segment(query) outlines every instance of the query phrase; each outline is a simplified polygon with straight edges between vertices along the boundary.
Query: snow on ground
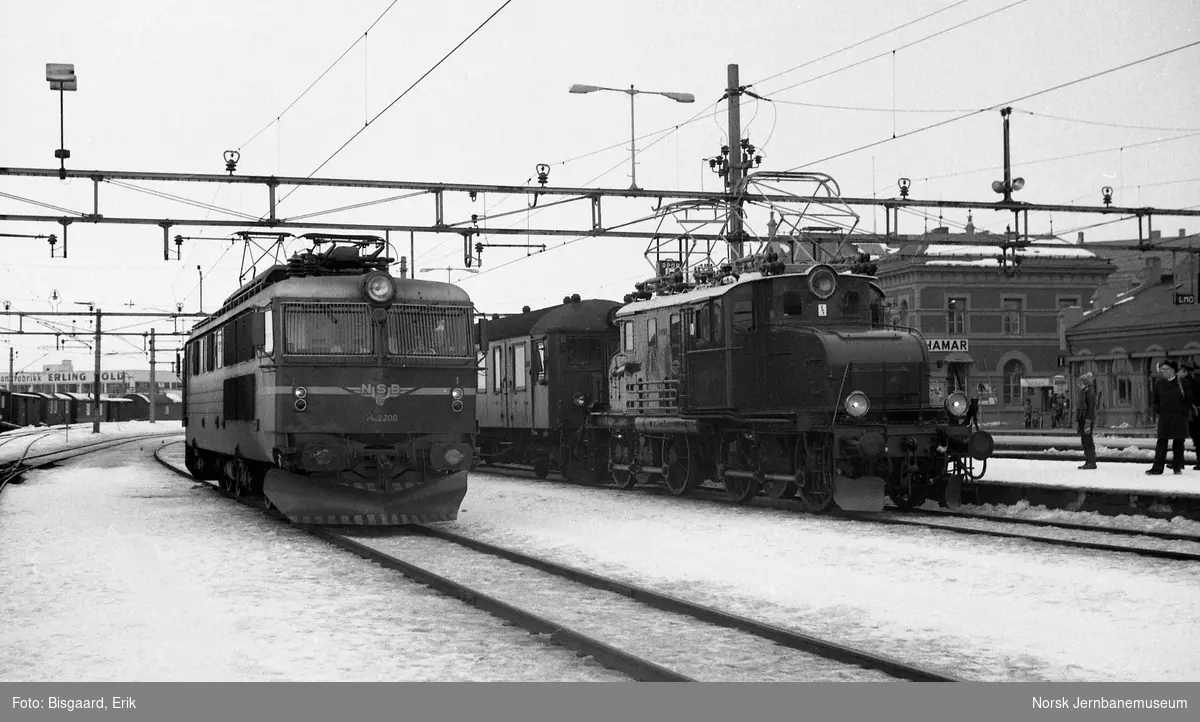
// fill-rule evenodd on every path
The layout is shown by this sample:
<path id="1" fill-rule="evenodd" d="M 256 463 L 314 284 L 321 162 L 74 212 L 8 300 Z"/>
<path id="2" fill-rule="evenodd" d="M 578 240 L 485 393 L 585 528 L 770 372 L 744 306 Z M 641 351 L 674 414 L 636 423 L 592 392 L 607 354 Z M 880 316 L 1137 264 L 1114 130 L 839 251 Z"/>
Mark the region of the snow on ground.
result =
<path id="1" fill-rule="evenodd" d="M 1200 567 L 1187 563 L 1049 546 L 1026 541 L 969 536 L 928 529 L 885 526 L 759 508 L 734 506 L 475 474 L 458 521 L 445 524 L 452 530 L 745 615 L 981 680 L 1128 681 L 1198 681 L 1200 671 Z"/>
<path id="2" fill-rule="evenodd" d="M 1104 463 L 1103 459 L 1099 460 L 1097 470 L 1081 470 L 1075 462 L 997 458 L 989 460 L 981 484 L 996 484 L 1055 487 L 1116 493 L 1200 497 L 1200 471 L 1187 467 L 1181 475 L 1173 475 L 1169 465 L 1164 475 L 1150 476 L 1143 473 L 1151 467 L 1125 463 Z"/>
<path id="3" fill-rule="evenodd" d="M 622 681 L 625 677 L 556 648 L 467 605 L 434 592 L 171 473 L 143 454 L 124 447 L 66 462 L 58 469 L 28 473 L 24 484 L 6 487 L 0 500 L 0 681 Z"/>
<path id="4" fill-rule="evenodd" d="M 33 455 L 81 446 L 98 441 L 175 432 L 180 434 L 184 431 L 180 420 L 153 422 L 144 421 L 110 422 L 101 423 L 99 434 L 92 433 L 92 422 L 53 427 L 25 427 L 0 434 L 0 463 L 17 460 L 21 458 L 26 449 Z"/>

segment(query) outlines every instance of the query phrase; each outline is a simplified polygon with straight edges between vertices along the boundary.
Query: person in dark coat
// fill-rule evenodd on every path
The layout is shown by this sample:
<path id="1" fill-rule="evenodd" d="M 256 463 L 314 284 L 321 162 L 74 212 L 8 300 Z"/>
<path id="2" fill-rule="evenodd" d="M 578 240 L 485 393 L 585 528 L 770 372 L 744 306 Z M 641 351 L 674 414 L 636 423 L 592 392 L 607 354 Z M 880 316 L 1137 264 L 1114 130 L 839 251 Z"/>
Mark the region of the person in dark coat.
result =
<path id="1" fill-rule="evenodd" d="M 1085 464 L 1078 468 L 1088 470 L 1097 469 L 1095 444 L 1093 435 L 1096 411 L 1096 394 L 1093 384 L 1094 378 L 1092 373 L 1088 372 L 1078 378 L 1078 385 L 1079 389 L 1075 406 L 1077 427 L 1085 455 Z"/>
<path id="2" fill-rule="evenodd" d="M 1162 362 L 1158 368 L 1163 377 L 1155 382 L 1153 397 L 1153 405 L 1158 417 L 1156 453 L 1152 468 L 1145 472 L 1150 475 L 1158 475 L 1164 473 L 1167 451 L 1168 441 L 1172 441 L 1173 451 L 1173 469 L 1175 474 L 1182 474 L 1184 463 L 1184 445 L 1189 429 L 1189 418 L 1194 402 L 1189 384 L 1185 385 L 1182 378 L 1178 376 L 1178 366 L 1176 362 L 1168 360 Z"/>
<path id="3" fill-rule="evenodd" d="M 1187 372 L 1183 374 L 1185 386 L 1190 383 L 1193 405 L 1193 412 L 1191 421 L 1189 425 L 1189 430 L 1193 443 L 1193 449 L 1197 457 L 1197 463 L 1193 469 L 1200 471 L 1200 367 L 1195 362 L 1188 364 L 1182 364 L 1181 371 Z"/>

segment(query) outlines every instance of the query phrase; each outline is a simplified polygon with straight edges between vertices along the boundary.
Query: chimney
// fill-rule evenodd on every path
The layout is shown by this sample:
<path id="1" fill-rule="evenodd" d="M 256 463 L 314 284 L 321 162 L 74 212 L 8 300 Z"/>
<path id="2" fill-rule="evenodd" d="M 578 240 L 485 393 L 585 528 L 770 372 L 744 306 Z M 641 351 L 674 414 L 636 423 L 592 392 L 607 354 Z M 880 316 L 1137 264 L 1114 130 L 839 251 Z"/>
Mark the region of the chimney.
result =
<path id="1" fill-rule="evenodd" d="M 1182 238 L 1186 236 L 1186 229 L 1180 227 L 1179 232 L 1179 237 Z"/>
<path id="2" fill-rule="evenodd" d="M 1081 230 L 1077 235 L 1077 245 L 1082 246 L 1084 245 L 1084 234 Z"/>
<path id="3" fill-rule="evenodd" d="M 1161 230 L 1150 230 L 1150 240 L 1154 240 L 1161 239 Z"/>

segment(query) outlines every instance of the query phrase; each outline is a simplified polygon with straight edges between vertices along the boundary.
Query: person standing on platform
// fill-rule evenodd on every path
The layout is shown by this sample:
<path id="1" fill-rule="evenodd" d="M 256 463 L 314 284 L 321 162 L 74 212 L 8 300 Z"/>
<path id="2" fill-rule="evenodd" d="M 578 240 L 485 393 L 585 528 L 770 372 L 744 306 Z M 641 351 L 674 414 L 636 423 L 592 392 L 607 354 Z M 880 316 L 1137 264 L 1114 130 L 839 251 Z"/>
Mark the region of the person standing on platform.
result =
<path id="1" fill-rule="evenodd" d="M 1197 463 L 1194 467 L 1194 470 L 1200 471 L 1200 366 L 1193 362 L 1183 364 L 1182 368 L 1185 386 L 1190 385 L 1193 406 L 1189 428 L 1190 435 L 1193 442 L 1193 449 L 1197 457 Z"/>
<path id="2" fill-rule="evenodd" d="M 1184 445 L 1188 432 L 1189 420 L 1194 402 L 1189 383 L 1186 387 L 1182 378 L 1178 376 L 1178 363 L 1167 359 L 1158 365 L 1162 377 L 1155 382 L 1152 404 L 1158 418 L 1156 452 L 1152 468 L 1144 472 L 1149 475 L 1159 475 L 1164 472 L 1166 460 L 1168 441 L 1172 442 L 1173 450 L 1173 470 L 1175 474 L 1182 474 L 1184 463 Z"/>
<path id="3" fill-rule="evenodd" d="M 1085 455 L 1085 464 L 1078 468 L 1085 470 L 1097 469 L 1097 460 L 1093 435 L 1096 412 L 1096 394 L 1093 384 L 1094 377 L 1090 371 L 1078 377 L 1078 390 L 1077 400 L 1075 404 L 1077 428 Z"/>

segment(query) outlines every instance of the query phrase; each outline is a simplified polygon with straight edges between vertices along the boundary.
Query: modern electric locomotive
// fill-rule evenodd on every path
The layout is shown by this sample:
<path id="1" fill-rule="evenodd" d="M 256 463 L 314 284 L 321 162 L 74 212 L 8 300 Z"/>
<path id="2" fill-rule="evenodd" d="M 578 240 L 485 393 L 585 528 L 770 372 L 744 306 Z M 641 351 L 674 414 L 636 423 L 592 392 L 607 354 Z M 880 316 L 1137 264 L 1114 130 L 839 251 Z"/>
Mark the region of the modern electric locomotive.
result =
<path id="1" fill-rule="evenodd" d="M 196 478 L 218 480 L 222 489 L 237 495 L 261 495 L 295 522 L 313 524 L 403 524 L 455 520 L 467 487 L 467 475 L 474 451 L 474 394 L 475 356 L 471 337 L 472 305 L 467 293 L 448 283 L 392 277 L 387 270 L 393 259 L 382 256 L 384 241 L 375 238 L 309 235 L 314 247 L 262 272 L 228 298 L 217 312 L 194 327 L 185 347 L 184 386 L 187 467 Z"/>

